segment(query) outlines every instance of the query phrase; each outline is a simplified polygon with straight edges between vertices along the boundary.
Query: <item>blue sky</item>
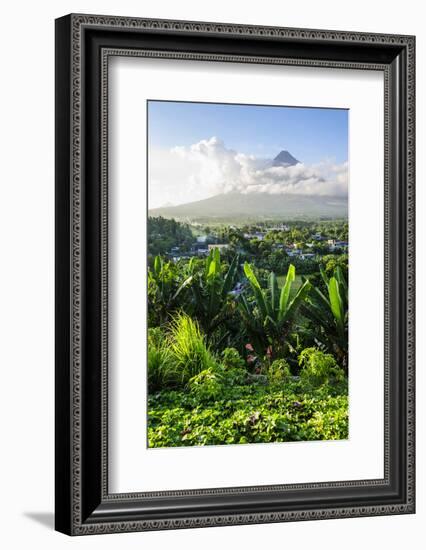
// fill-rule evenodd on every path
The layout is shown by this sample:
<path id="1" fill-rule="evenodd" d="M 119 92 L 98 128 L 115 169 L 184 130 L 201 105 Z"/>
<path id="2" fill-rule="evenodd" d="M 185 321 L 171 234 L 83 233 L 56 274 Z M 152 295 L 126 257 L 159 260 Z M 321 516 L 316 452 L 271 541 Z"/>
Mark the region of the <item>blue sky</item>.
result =
<path id="1" fill-rule="evenodd" d="M 203 103 L 181 102 L 148 101 L 148 126 L 150 147 L 165 149 L 181 146 L 187 147 L 202 140 L 215 136 L 221 139 L 227 148 L 249 155 L 266 158 L 273 158 L 282 150 L 287 150 L 300 161 L 307 164 L 315 164 L 325 160 L 332 160 L 338 164 L 348 160 L 348 110 L 338 109 L 281 107 Z"/>

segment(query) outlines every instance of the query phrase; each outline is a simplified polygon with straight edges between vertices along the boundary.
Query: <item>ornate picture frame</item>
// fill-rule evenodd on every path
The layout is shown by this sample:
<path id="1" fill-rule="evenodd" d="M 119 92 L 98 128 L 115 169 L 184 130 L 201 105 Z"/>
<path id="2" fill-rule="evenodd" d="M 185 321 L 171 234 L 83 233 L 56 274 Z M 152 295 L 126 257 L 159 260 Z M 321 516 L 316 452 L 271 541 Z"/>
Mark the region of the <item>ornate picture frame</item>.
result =
<path id="1" fill-rule="evenodd" d="M 414 256 L 415 114 L 415 37 L 409 36 L 133 18 L 72 14 L 56 20 L 56 446 L 56 530 L 71 535 L 78 535 L 181 528 L 415 513 L 414 389 Z M 108 487 L 108 116 L 108 61 L 111 56 L 122 56 L 287 65 L 381 71 L 384 76 L 384 202 L 385 222 L 384 287 L 385 304 L 384 327 L 385 340 L 384 395 L 384 479 L 309 483 L 127 493 L 110 493 Z"/>

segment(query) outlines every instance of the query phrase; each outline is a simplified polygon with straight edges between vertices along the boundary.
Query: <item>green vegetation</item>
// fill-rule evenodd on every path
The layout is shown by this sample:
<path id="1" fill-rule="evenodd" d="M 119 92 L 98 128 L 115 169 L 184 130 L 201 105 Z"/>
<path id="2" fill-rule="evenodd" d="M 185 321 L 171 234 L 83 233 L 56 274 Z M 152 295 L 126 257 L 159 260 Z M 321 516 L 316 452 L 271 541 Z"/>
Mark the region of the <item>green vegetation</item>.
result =
<path id="1" fill-rule="evenodd" d="M 229 294 L 232 290 L 237 280 L 238 264 L 238 256 L 235 256 L 230 265 L 222 265 L 219 249 L 213 249 L 204 262 L 198 263 L 198 267 L 193 261 L 189 263 L 192 280 L 191 289 L 192 294 L 191 298 L 182 308 L 198 320 L 209 342 L 223 340 L 228 334 L 228 321 L 232 315 L 232 308 L 233 302 Z"/>
<path id="2" fill-rule="evenodd" d="M 348 347 L 347 222 L 296 222 L 269 227 L 267 223 L 241 227 L 227 226 L 212 227 L 192 226 L 161 218 L 149 218 L 149 249 L 156 254 L 149 259 L 148 282 L 148 441 L 149 447 L 330 439 L 342 439 L 348 437 Z"/>
<path id="3" fill-rule="evenodd" d="M 267 379 L 260 374 L 257 379 L 248 379 L 244 368 L 228 370 L 222 366 L 210 367 L 191 379 L 186 390 L 164 390 L 149 396 L 148 439 L 150 447 L 234 444 L 248 443 L 344 439 L 348 437 L 348 400 L 346 377 L 331 356 L 316 352 L 301 358 L 302 367 L 300 379 L 291 378 L 288 367 L 276 361 L 271 365 Z"/>
<path id="4" fill-rule="evenodd" d="M 156 218 L 149 218 L 148 229 L 148 253 L 151 255 L 166 254 L 172 248 L 177 247 L 184 251 L 189 250 L 193 240 L 193 233 L 188 225 L 177 222 L 173 219 L 169 219 L 158 217 Z"/>
<path id="5" fill-rule="evenodd" d="M 326 291 L 324 293 L 321 288 L 315 287 L 304 305 L 304 314 L 311 322 L 309 328 L 314 334 L 319 347 L 335 354 L 340 364 L 347 370 L 348 356 L 348 287 L 341 268 L 338 266 L 335 270 L 333 276 L 329 278 L 321 267 L 320 271 Z"/>
<path id="6" fill-rule="evenodd" d="M 259 282 L 250 265 L 245 262 L 244 272 L 249 282 L 254 298 L 251 302 L 242 294 L 239 304 L 241 315 L 251 344 L 259 356 L 263 356 L 268 352 L 271 357 L 283 356 L 285 352 L 286 341 L 300 305 L 305 298 L 311 287 L 309 282 L 305 281 L 298 290 L 294 297 L 290 298 L 291 289 L 295 278 L 295 268 L 291 264 L 288 270 L 285 283 L 279 293 L 276 275 L 272 271 L 269 276 L 268 289 L 262 289 Z"/>

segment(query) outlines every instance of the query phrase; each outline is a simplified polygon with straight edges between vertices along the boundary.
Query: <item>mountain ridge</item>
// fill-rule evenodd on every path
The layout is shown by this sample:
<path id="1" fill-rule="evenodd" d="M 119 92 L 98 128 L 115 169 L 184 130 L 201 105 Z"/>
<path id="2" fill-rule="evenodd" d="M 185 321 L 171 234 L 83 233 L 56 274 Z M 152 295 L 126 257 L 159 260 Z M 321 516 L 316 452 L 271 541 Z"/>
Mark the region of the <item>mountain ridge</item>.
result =
<path id="1" fill-rule="evenodd" d="M 295 219 L 328 217 L 333 218 L 346 218 L 348 213 L 347 197 L 319 196 L 306 195 L 258 193 L 246 194 L 235 192 L 217 195 L 208 198 L 171 207 L 164 207 L 149 209 L 149 216 L 160 216 L 171 218 L 197 221 L 198 219 L 227 220 L 258 219 Z"/>

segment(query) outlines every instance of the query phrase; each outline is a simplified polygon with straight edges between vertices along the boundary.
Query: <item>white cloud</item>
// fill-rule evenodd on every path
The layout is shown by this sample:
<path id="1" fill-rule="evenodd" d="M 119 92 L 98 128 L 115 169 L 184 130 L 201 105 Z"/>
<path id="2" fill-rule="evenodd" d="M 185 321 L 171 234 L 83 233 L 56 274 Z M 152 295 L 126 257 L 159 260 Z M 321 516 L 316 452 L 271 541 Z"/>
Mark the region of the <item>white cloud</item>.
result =
<path id="1" fill-rule="evenodd" d="M 328 160 L 314 165 L 299 164 L 292 166 L 273 166 L 266 160 L 243 154 L 227 148 L 219 138 L 213 137 L 194 144 L 189 147 L 175 147 L 170 150 L 152 149 L 149 154 L 149 205 L 151 209 L 168 203 L 176 205 L 203 199 L 217 194 L 235 191 L 243 193 L 300 194 L 309 195 L 346 196 L 348 191 L 348 163 L 336 164 Z"/>

